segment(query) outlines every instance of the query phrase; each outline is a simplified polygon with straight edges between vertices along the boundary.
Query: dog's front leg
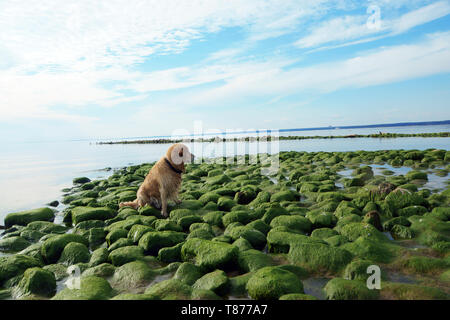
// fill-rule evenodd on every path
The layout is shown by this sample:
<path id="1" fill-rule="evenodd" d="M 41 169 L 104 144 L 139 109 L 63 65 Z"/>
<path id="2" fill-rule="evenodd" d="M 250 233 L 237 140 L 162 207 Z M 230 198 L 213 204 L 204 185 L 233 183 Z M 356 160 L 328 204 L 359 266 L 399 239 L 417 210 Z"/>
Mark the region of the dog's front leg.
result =
<path id="1" fill-rule="evenodd" d="M 168 217 L 167 208 L 167 196 L 164 191 L 162 192 L 161 193 L 161 210 L 162 208 L 161 212 L 164 217 Z"/>

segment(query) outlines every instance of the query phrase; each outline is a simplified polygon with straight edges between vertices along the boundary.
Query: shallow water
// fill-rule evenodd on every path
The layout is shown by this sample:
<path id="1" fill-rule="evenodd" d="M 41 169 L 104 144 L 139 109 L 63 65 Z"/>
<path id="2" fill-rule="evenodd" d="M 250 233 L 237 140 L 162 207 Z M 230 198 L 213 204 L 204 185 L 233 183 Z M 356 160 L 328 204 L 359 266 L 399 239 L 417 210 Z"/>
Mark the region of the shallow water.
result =
<path id="1" fill-rule="evenodd" d="M 318 277 L 320 278 L 309 278 L 302 281 L 303 282 L 304 290 L 305 294 L 308 294 L 313 296 L 321 300 L 325 300 L 326 298 L 325 292 L 323 290 L 326 284 L 330 279 L 328 278 Z"/>

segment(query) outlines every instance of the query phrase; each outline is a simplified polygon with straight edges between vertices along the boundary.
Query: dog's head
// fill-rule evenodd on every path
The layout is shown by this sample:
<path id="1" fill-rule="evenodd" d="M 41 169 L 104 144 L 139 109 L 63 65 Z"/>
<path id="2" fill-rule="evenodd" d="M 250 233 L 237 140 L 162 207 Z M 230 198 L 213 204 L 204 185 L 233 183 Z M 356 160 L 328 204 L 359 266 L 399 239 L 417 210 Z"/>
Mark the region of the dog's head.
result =
<path id="1" fill-rule="evenodd" d="M 166 154 L 166 157 L 174 166 L 179 167 L 184 171 L 184 164 L 190 163 L 194 163 L 193 162 L 195 158 L 193 154 L 191 154 L 187 146 L 181 143 L 176 143 L 169 148 Z"/>

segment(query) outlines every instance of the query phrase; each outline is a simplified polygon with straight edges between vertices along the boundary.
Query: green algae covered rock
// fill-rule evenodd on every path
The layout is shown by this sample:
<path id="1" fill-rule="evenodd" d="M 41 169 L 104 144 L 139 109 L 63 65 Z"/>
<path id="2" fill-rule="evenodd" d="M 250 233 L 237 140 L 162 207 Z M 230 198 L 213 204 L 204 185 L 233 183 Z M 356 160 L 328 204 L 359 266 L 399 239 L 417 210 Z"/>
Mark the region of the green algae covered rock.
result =
<path id="1" fill-rule="evenodd" d="M 161 248 L 158 253 L 157 259 L 162 262 L 169 263 L 173 262 L 180 261 L 182 260 L 181 255 L 181 250 L 182 246 L 185 242 L 183 241 L 174 246 L 170 247 Z"/>
<path id="2" fill-rule="evenodd" d="M 36 221 L 32 222 L 27 225 L 27 229 L 38 231 L 46 234 L 48 233 L 52 233 L 61 234 L 65 233 L 68 229 L 67 227 L 50 222 L 46 221 Z"/>
<path id="3" fill-rule="evenodd" d="M 350 280 L 354 280 L 367 281 L 367 278 L 371 275 L 367 273 L 367 271 L 368 267 L 374 264 L 372 261 L 366 260 L 355 260 L 348 264 L 344 271 L 343 276 L 344 279 Z"/>
<path id="4" fill-rule="evenodd" d="M 348 250 L 319 243 L 302 243 L 293 245 L 289 250 L 288 257 L 291 262 L 299 265 L 305 268 L 309 271 L 315 273 L 323 272 L 328 273 L 336 273 L 343 269 L 352 260 L 353 256 Z"/>
<path id="5" fill-rule="evenodd" d="M 235 265 L 238 253 L 238 248 L 232 245 L 226 243 L 194 238 L 192 239 L 188 239 L 182 248 L 181 252 L 182 260 L 187 261 L 193 260 L 195 264 L 205 270 L 209 270 L 211 271 L 217 269 L 227 270 L 231 266 Z"/>
<path id="6" fill-rule="evenodd" d="M 8 280 L 14 277 L 22 275 L 28 268 L 38 267 L 42 266 L 40 262 L 36 259 L 32 257 L 20 254 L 10 256 L 0 257 L 0 287 Z"/>
<path id="7" fill-rule="evenodd" d="M 65 264 L 67 265 L 71 265 L 79 263 L 87 263 L 90 259 L 90 255 L 89 250 L 84 244 L 76 242 L 69 242 L 64 248 L 59 259 L 59 263 Z"/>
<path id="8" fill-rule="evenodd" d="M 12 236 L 14 237 L 9 237 L 1 239 L 0 240 L 0 251 L 13 252 L 21 251 L 28 247 L 31 243 L 21 236 Z"/>
<path id="9" fill-rule="evenodd" d="M 85 245 L 86 247 L 90 244 L 87 239 L 79 235 L 73 234 L 64 234 L 62 235 L 57 235 L 48 239 L 43 242 L 41 249 L 41 254 L 43 258 L 46 263 L 53 263 L 57 262 L 66 245 L 72 242 L 76 242 Z"/>
<path id="10" fill-rule="evenodd" d="M 360 237 L 378 240 L 379 241 L 385 241 L 387 240 L 386 236 L 376 229 L 373 225 L 366 223 L 350 223 L 343 226 L 340 230 L 340 234 L 347 237 L 350 241 L 354 241 Z"/>
<path id="11" fill-rule="evenodd" d="M 187 300 L 191 298 L 192 288 L 181 281 L 176 279 L 170 279 L 158 283 L 153 285 L 146 289 L 145 294 L 148 294 L 157 296 L 163 300 Z"/>
<path id="12" fill-rule="evenodd" d="M 264 234 L 259 231 L 255 229 L 253 229 L 247 226 L 236 226 L 230 230 L 226 230 L 225 235 L 229 236 L 233 239 L 231 240 L 236 240 L 240 238 L 246 239 L 252 246 L 252 247 L 256 249 L 260 249 L 260 250 L 264 248 L 266 244 L 266 238 Z"/>
<path id="13" fill-rule="evenodd" d="M 181 281 L 187 284 L 188 285 L 193 285 L 197 280 L 203 276 L 203 273 L 201 268 L 193 264 L 188 262 L 185 262 L 180 265 L 175 274 L 173 278 Z"/>
<path id="14" fill-rule="evenodd" d="M 311 295 L 305 294 L 295 293 L 291 293 L 293 294 L 287 294 L 280 297 L 279 300 L 318 300 L 317 298 Z"/>
<path id="15" fill-rule="evenodd" d="M 108 245 L 109 246 L 110 246 L 119 239 L 122 238 L 127 238 L 129 233 L 129 231 L 125 229 L 120 228 L 116 228 L 111 231 L 106 235 L 105 239 Z"/>
<path id="16" fill-rule="evenodd" d="M 287 216 L 283 215 L 281 216 L 276 217 L 270 222 L 270 226 L 273 228 L 279 226 L 284 226 L 292 230 L 301 231 L 299 232 L 309 233 L 311 229 L 312 225 L 310 221 L 306 218 L 301 216 Z"/>
<path id="17" fill-rule="evenodd" d="M 250 221 L 251 217 L 250 217 L 248 212 L 246 211 L 233 211 L 224 215 L 222 219 L 222 222 L 225 227 L 234 222 L 239 222 L 243 224 L 247 224 Z"/>
<path id="18" fill-rule="evenodd" d="M 370 260 L 375 262 L 388 263 L 401 253 L 402 248 L 396 245 L 389 243 L 385 241 L 378 241 L 374 239 L 360 237 L 353 242 L 350 242 L 343 245 L 340 247 L 350 252 L 355 256 L 359 258 L 364 259 Z"/>
<path id="19" fill-rule="evenodd" d="M 36 221 L 53 221 L 54 217 L 54 210 L 46 207 L 45 208 L 41 208 L 14 213 L 10 213 L 5 217 L 4 222 L 6 228 L 9 228 L 14 225 L 18 225 L 25 226 L 30 223 Z"/>
<path id="20" fill-rule="evenodd" d="M 241 271 L 246 273 L 255 271 L 261 268 L 274 265 L 274 262 L 270 256 L 261 252 L 262 251 L 251 249 L 246 250 L 239 250 L 237 262 Z"/>
<path id="21" fill-rule="evenodd" d="M 51 300 L 106 300 L 111 298 L 114 296 L 114 292 L 110 285 L 108 281 L 100 277 L 92 276 L 88 276 L 86 277 L 82 277 L 80 281 L 80 289 L 72 289 L 66 288 L 57 293 Z"/>
<path id="22" fill-rule="evenodd" d="M 141 247 L 137 246 L 125 246 L 114 250 L 110 252 L 108 259 L 115 266 L 120 266 L 126 263 L 142 259 L 144 256 L 144 251 Z"/>
<path id="23" fill-rule="evenodd" d="M 39 296 L 50 297 L 55 293 L 56 289 L 56 282 L 54 274 L 51 272 L 38 267 L 28 268 L 24 273 L 23 276 L 18 285 L 15 294 L 16 298 L 32 294 Z"/>
<path id="24" fill-rule="evenodd" d="M 139 246 L 143 249 L 145 253 L 152 255 L 157 255 L 159 250 L 166 247 L 171 247 L 179 243 L 184 241 L 186 238 L 186 234 L 181 232 L 169 231 L 159 231 L 155 232 L 148 232 L 143 235 L 139 241 Z"/>
<path id="25" fill-rule="evenodd" d="M 289 271 L 276 267 L 266 267 L 258 270 L 251 276 L 246 285 L 246 288 L 249 294 L 253 299 L 260 300 L 272 300 L 277 299 L 286 294 L 297 293 L 304 293 L 303 289 L 303 285 L 300 279 L 296 275 Z"/>
<path id="26" fill-rule="evenodd" d="M 121 292 L 128 291 L 132 290 L 136 292 L 140 291 L 140 292 L 144 291 L 146 286 L 153 280 L 156 274 L 144 261 L 136 261 L 130 262 L 118 267 L 117 267 L 112 278 L 111 283 L 113 287 L 117 290 Z"/>
<path id="27" fill-rule="evenodd" d="M 141 237 L 146 233 L 152 231 L 154 231 L 154 229 L 148 226 L 139 224 L 134 224 L 130 229 L 127 235 L 127 237 L 133 241 L 134 243 L 138 243 Z"/>
<path id="28" fill-rule="evenodd" d="M 210 290 L 220 296 L 224 295 L 228 292 L 229 288 L 229 280 L 224 271 L 220 270 L 216 270 L 206 274 L 197 280 L 195 282 L 192 287 L 193 289 L 197 289 Z"/>
<path id="29" fill-rule="evenodd" d="M 115 267 L 112 265 L 108 263 L 103 263 L 96 266 L 86 269 L 82 274 L 83 277 L 90 276 L 95 276 L 104 278 L 109 277 L 113 275 L 115 271 Z"/>
<path id="30" fill-rule="evenodd" d="M 348 280 L 340 278 L 333 278 L 325 285 L 324 290 L 326 294 L 327 299 L 332 300 L 373 300 L 378 299 L 380 294 L 379 290 L 372 290 L 368 289 L 366 283 L 362 281 L 352 280 Z"/>
<path id="31" fill-rule="evenodd" d="M 443 259 L 429 257 L 419 256 L 413 256 L 411 257 L 405 258 L 398 261 L 397 260 L 395 264 L 403 270 L 409 273 L 427 274 L 440 272 L 450 267 L 450 262 Z"/>
<path id="32" fill-rule="evenodd" d="M 446 293 L 439 289 L 420 285 L 400 283 L 384 282 L 381 288 L 381 299 L 411 300 L 446 300 L 450 297 Z"/>
<path id="33" fill-rule="evenodd" d="M 115 214 L 113 210 L 107 207 L 76 207 L 71 209 L 72 219 L 72 223 L 75 225 L 81 222 L 89 220 L 106 220 L 114 218 Z"/>

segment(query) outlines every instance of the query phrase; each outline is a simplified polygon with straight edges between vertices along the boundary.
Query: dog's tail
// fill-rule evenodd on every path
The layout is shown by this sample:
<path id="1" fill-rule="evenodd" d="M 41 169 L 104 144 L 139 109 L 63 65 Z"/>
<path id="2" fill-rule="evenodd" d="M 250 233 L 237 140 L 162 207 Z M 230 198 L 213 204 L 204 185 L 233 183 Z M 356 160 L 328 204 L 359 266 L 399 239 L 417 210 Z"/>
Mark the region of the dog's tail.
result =
<path id="1" fill-rule="evenodd" d="M 138 199 L 134 199 L 136 200 L 128 202 L 123 202 L 119 203 L 119 208 L 121 208 L 125 206 L 131 207 L 135 209 L 136 210 L 137 210 L 139 206 L 138 201 Z"/>

